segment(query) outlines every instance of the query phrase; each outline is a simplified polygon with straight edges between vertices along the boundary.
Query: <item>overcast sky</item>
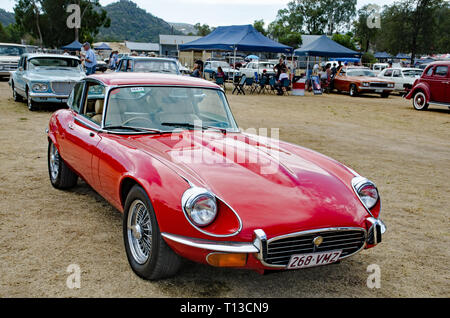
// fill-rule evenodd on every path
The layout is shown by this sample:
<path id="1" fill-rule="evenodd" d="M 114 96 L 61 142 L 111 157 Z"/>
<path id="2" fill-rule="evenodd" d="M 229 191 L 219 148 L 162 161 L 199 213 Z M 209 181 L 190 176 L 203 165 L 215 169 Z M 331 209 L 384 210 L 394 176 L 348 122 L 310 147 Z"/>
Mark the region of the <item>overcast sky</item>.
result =
<path id="1" fill-rule="evenodd" d="M 212 26 L 239 24 L 252 24 L 254 20 L 264 19 L 266 25 L 274 20 L 279 9 L 285 8 L 289 0 L 134 0 L 137 5 L 148 12 L 169 22 L 181 22 L 193 24 L 198 22 Z M 381 5 L 393 3 L 395 0 L 358 0 L 358 8 L 369 3 L 375 3 Z M 12 11 L 16 0 L 0 0 L 0 7 L 8 11 Z M 105 5 L 118 1 L 116 0 L 100 0 L 101 5 Z"/>

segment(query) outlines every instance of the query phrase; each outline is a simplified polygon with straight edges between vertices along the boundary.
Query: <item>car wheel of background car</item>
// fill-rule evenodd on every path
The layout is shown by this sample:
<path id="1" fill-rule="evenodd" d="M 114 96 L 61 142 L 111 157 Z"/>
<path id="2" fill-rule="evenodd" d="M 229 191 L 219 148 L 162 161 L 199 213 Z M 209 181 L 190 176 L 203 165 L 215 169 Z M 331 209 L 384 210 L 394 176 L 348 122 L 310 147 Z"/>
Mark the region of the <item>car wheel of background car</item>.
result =
<path id="1" fill-rule="evenodd" d="M 30 111 L 34 111 L 38 109 L 38 108 L 35 102 L 34 103 L 30 95 L 29 94 L 28 87 L 26 92 L 27 98 L 27 104 L 28 108 Z"/>
<path id="2" fill-rule="evenodd" d="M 126 252 L 128 260 L 133 271 L 139 276 L 145 279 L 152 280 L 157 280 L 175 275 L 181 266 L 182 261 L 181 257 L 171 250 L 162 237 L 159 228 L 153 208 L 149 198 L 144 189 L 137 185 L 130 190 L 125 203 L 123 222 L 123 234 Z"/>
<path id="3" fill-rule="evenodd" d="M 349 94 L 352 98 L 353 97 L 357 96 L 357 89 L 355 84 L 351 84 L 350 87 Z"/>
<path id="4" fill-rule="evenodd" d="M 67 166 L 60 156 L 56 146 L 55 146 L 53 142 L 49 141 L 48 150 L 48 165 L 49 175 L 52 186 L 58 189 L 67 189 L 75 186 L 77 183 L 78 176 Z"/>
<path id="5" fill-rule="evenodd" d="M 391 93 L 381 93 L 381 97 L 384 98 L 388 98 L 390 94 Z"/>
<path id="6" fill-rule="evenodd" d="M 22 102 L 23 100 L 22 96 L 19 95 L 16 91 L 14 87 L 14 83 L 12 83 L 12 86 L 13 98 L 15 102 Z"/>
<path id="7" fill-rule="evenodd" d="M 428 104 L 426 101 L 426 96 L 423 91 L 419 91 L 415 93 L 413 99 L 413 105 L 416 110 L 425 110 L 428 108 Z"/>

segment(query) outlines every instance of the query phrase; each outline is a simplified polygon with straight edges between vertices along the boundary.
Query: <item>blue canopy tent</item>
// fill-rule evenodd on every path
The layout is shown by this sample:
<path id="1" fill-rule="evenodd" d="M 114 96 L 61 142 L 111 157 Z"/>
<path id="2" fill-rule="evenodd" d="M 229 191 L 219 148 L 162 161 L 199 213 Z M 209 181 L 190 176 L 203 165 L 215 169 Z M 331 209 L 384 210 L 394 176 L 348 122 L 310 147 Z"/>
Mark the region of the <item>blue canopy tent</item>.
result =
<path id="1" fill-rule="evenodd" d="M 292 53 L 293 48 L 279 43 L 266 37 L 258 31 L 251 25 L 233 25 L 231 26 L 220 26 L 208 35 L 199 39 L 180 45 L 179 48 L 182 51 L 190 50 L 233 51 L 234 53 L 234 62 L 236 59 L 236 51 L 253 52 L 260 52 L 283 53 L 287 54 Z"/>
<path id="2" fill-rule="evenodd" d="M 328 57 L 337 58 L 360 58 L 361 53 L 351 50 L 332 40 L 325 35 L 322 35 L 316 39 L 306 44 L 295 50 L 294 49 L 294 54 L 298 56 L 307 56 L 307 75 L 309 68 L 309 57 L 312 56 Z"/>
<path id="3" fill-rule="evenodd" d="M 383 59 L 389 59 L 393 57 L 388 53 L 386 52 L 376 52 L 374 55 L 374 57 L 380 60 Z"/>
<path id="4" fill-rule="evenodd" d="M 65 46 L 64 46 L 60 48 L 64 50 L 75 51 L 80 51 L 82 46 L 82 45 L 79 41 L 75 40 L 75 41 Z"/>
<path id="5" fill-rule="evenodd" d="M 409 59 L 412 58 L 408 55 L 403 53 L 399 53 L 394 57 L 397 59 Z"/>
<path id="6" fill-rule="evenodd" d="M 234 25 L 232 26 L 222 26 L 218 27 L 208 35 L 199 39 L 180 45 L 179 48 L 181 51 L 192 50 L 203 50 L 226 51 L 262 52 L 287 53 L 292 53 L 292 47 L 281 44 L 266 37 L 259 32 L 251 25 Z"/>
<path id="7" fill-rule="evenodd" d="M 99 50 L 113 50 L 105 43 L 103 43 L 99 45 L 94 47 L 94 49 Z"/>

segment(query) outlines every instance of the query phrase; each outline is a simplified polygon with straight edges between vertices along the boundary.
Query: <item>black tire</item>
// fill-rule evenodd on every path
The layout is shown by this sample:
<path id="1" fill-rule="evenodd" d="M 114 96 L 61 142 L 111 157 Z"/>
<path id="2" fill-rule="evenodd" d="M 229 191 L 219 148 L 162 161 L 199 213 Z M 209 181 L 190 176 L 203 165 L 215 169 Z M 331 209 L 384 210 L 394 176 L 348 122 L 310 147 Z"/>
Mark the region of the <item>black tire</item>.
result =
<path id="1" fill-rule="evenodd" d="M 49 176 L 52 186 L 57 189 L 68 189 L 74 187 L 77 183 L 78 177 L 65 163 L 62 159 L 56 147 L 53 142 L 49 141 L 48 150 L 48 166 Z"/>
<path id="2" fill-rule="evenodd" d="M 142 187 L 135 185 L 129 192 L 125 204 L 123 223 L 123 234 L 125 249 L 129 263 L 133 271 L 140 277 L 149 280 L 156 280 L 173 276 L 177 273 L 181 266 L 182 262 L 182 258 L 170 249 L 162 237 L 159 228 L 155 213 L 149 197 Z M 136 209 L 141 212 L 141 217 L 140 221 L 134 218 Z M 142 250 L 147 249 L 147 256 Z M 148 221 L 142 222 L 148 218 Z"/>
<path id="3" fill-rule="evenodd" d="M 381 93 L 381 97 L 384 98 L 388 98 L 390 94 L 391 93 Z"/>
<path id="4" fill-rule="evenodd" d="M 36 102 L 34 102 L 31 98 L 29 94 L 29 92 L 28 87 L 26 91 L 27 102 L 27 106 L 30 111 L 34 111 L 38 110 L 39 107 L 37 106 Z"/>
<path id="5" fill-rule="evenodd" d="M 16 92 L 15 88 L 14 87 L 14 83 L 12 83 L 12 87 L 13 99 L 15 102 L 22 102 L 23 100 L 22 96 Z"/>
<path id="6" fill-rule="evenodd" d="M 351 84 L 350 87 L 349 91 L 349 95 L 352 97 L 356 97 L 358 94 L 357 88 L 355 84 Z"/>
<path id="7" fill-rule="evenodd" d="M 426 101 L 426 96 L 424 92 L 420 90 L 416 92 L 413 97 L 413 107 L 417 110 L 422 111 L 427 110 L 427 109 L 429 105 Z"/>

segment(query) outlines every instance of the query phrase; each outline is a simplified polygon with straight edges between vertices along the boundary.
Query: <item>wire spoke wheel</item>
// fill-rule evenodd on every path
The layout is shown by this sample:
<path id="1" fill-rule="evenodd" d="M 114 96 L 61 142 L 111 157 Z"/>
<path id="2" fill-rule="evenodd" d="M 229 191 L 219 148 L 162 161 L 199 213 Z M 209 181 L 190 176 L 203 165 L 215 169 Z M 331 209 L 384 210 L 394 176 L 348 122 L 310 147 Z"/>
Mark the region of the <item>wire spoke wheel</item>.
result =
<path id="1" fill-rule="evenodd" d="M 60 157 L 57 149 L 55 145 L 52 143 L 50 147 L 49 165 L 50 167 L 50 175 L 53 181 L 55 181 L 57 178 L 59 173 L 60 161 Z"/>
<path id="2" fill-rule="evenodd" d="M 152 249 L 152 226 L 150 218 L 150 215 L 146 206 L 141 200 L 137 199 L 131 204 L 128 215 L 127 222 L 127 236 L 131 253 L 136 262 L 141 265 L 147 262 L 147 261 L 151 255 Z"/>

